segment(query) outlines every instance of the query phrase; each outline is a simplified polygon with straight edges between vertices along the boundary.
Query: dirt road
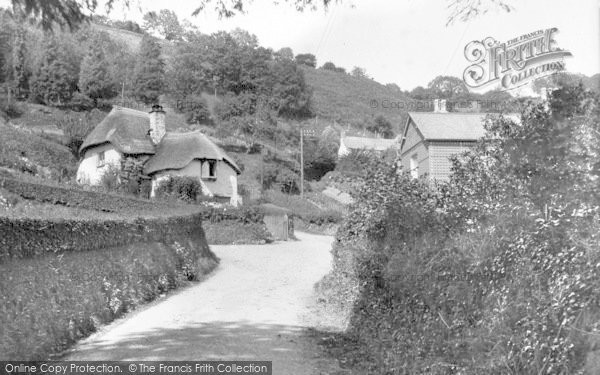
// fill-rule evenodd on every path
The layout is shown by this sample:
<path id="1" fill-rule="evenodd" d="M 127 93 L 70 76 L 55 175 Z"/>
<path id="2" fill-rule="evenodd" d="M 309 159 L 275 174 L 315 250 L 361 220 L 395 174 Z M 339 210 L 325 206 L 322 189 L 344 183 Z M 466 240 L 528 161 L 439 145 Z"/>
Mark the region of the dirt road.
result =
<path id="1" fill-rule="evenodd" d="M 297 375 L 306 374 L 314 375 L 342 373 L 334 360 L 323 357 L 315 342 L 305 334 L 306 328 L 315 325 L 313 285 L 330 270 L 332 237 L 297 233 L 299 240 L 265 245 L 210 246 L 221 260 L 221 264 L 207 280 L 169 296 L 129 315 L 83 341 L 64 360 L 273 360 L 273 374 Z"/>

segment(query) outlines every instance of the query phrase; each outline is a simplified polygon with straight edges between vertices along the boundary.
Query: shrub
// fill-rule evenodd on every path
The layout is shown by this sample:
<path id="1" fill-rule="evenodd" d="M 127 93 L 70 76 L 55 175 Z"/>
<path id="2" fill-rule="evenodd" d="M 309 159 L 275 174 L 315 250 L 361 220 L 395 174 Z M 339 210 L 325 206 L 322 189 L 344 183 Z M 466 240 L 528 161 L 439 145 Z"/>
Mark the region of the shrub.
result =
<path id="1" fill-rule="evenodd" d="M 598 153 L 599 99 L 580 88 L 564 88 L 554 92 L 548 106 L 532 104 L 523 114 L 520 125 L 504 118 L 485 123 L 490 135 L 471 152 L 457 158 L 450 184 L 431 184 L 412 179 L 398 171 L 396 165 L 375 160 L 370 164 L 350 214 L 337 234 L 338 244 L 334 250 L 334 276 L 349 277 L 355 282 L 337 286 L 346 287 L 357 285 L 349 334 L 359 342 L 354 364 L 364 360 L 368 365 L 360 373 L 471 374 L 559 374 L 597 372 L 598 354 L 593 350 L 600 314 L 600 300 L 596 291 L 600 288 L 598 223 L 600 202 L 596 193 L 598 171 L 594 170 Z"/>
<path id="2" fill-rule="evenodd" d="M 160 198 L 167 198 L 169 197 L 189 202 L 196 202 L 202 195 L 202 186 L 200 182 L 197 178 L 186 176 L 170 176 L 159 183 L 156 189 L 156 196 Z"/>
<path id="3" fill-rule="evenodd" d="M 91 110 L 95 107 L 94 102 L 91 98 L 79 92 L 75 92 L 72 97 L 67 106 L 69 108 L 73 110 L 78 112 Z"/>
<path id="4" fill-rule="evenodd" d="M 116 191 L 116 190 L 120 183 L 119 174 L 119 168 L 111 164 L 109 164 L 105 169 L 104 173 L 102 174 L 101 181 L 101 185 L 105 190 L 110 191 Z"/>

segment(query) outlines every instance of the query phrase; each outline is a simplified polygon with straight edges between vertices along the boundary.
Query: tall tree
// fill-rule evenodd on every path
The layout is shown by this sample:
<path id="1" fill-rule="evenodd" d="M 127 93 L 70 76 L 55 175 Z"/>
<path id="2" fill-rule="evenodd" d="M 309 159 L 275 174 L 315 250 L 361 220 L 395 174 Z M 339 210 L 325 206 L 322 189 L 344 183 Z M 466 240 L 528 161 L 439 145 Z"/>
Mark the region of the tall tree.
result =
<path id="1" fill-rule="evenodd" d="M 133 83 L 133 89 L 135 97 L 147 104 L 152 104 L 157 102 L 159 97 L 162 93 L 165 84 L 164 80 L 165 74 L 165 64 L 161 56 L 161 48 L 156 39 L 147 35 L 142 38 L 135 68 Z"/>
<path id="2" fill-rule="evenodd" d="M 107 99 L 114 97 L 116 94 L 114 83 L 109 74 L 107 63 L 102 44 L 97 40 L 89 46 L 88 52 L 85 56 L 82 62 L 79 79 L 79 88 L 82 93 L 94 100 L 94 104 L 97 105 L 98 99 L 102 98 Z"/>
<path id="3" fill-rule="evenodd" d="M 71 82 L 70 68 L 67 57 L 58 42 L 54 36 L 50 36 L 45 39 L 45 45 L 42 62 L 39 68 L 32 78 L 31 89 L 32 96 L 38 101 L 50 105 L 60 105 L 69 101 L 73 93 L 73 88 Z"/>
<path id="4" fill-rule="evenodd" d="M 17 95 L 21 96 L 28 92 L 29 88 L 29 81 L 30 73 L 27 68 L 26 61 L 27 52 L 26 41 L 26 30 L 21 26 L 19 26 L 16 31 L 15 40 L 13 51 L 13 72 L 14 84 Z"/>

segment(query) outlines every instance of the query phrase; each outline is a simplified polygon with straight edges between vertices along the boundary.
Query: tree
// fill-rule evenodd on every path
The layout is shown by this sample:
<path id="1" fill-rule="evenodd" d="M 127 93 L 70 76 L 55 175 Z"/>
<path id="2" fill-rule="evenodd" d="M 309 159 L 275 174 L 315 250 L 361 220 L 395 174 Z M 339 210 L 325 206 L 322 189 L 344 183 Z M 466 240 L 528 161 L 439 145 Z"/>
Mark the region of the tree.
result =
<path id="1" fill-rule="evenodd" d="M 366 72 L 366 69 L 359 67 L 355 66 L 352 70 L 350 74 L 352 76 L 356 78 L 369 78 Z"/>
<path id="2" fill-rule="evenodd" d="M 185 113 L 186 117 L 186 122 L 189 124 L 211 124 L 212 122 L 210 113 L 206 100 L 200 96 L 194 95 L 188 97 L 184 99 L 183 104 L 180 109 Z"/>
<path id="3" fill-rule="evenodd" d="M 431 81 L 428 85 L 430 91 L 434 98 L 449 99 L 468 92 L 464 81 L 459 78 L 450 76 L 438 76 Z"/>
<path id="4" fill-rule="evenodd" d="M 156 39 L 147 35 L 142 38 L 135 68 L 133 83 L 133 87 L 134 95 L 140 100 L 147 104 L 152 104 L 157 102 L 159 97 L 163 92 L 164 87 L 165 65 L 161 57 L 161 49 Z"/>
<path id="5" fill-rule="evenodd" d="M 434 96 L 431 91 L 431 90 L 425 88 L 421 86 L 417 86 L 409 93 L 410 97 L 417 100 L 426 100 L 434 98 Z"/>
<path id="6" fill-rule="evenodd" d="M 20 96 L 29 91 L 29 78 L 31 74 L 26 65 L 27 50 L 25 41 L 26 39 L 26 30 L 22 27 L 18 27 L 16 34 L 13 52 L 13 72 L 14 84 L 17 95 Z"/>
<path id="7" fill-rule="evenodd" d="M 383 116 L 379 114 L 375 119 L 373 124 L 369 125 L 366 129 L 371 132 L 382 135 L 385 138 L 392 138 L 394 135 L 391 122 Z"/>
<path id="8" fill-rule="evenodd" d="M 292 49 L 288 47 L 284 47 L 277 51 L 274 55 L 275 59 L 290 60 L 294 60 L 294 56 L 293 51 Z"/>
<path id="9" fill-rule="evenodd" d="M 230 32 L 230 35 L 240 48 L 244 49 L 248 48 L 252 49 L 258 47 L 258 39 L 255 34 L 251 34 L 247 31 L 240 28 L 237 28 Z"/>
<path id="10" fill-rule="evenodd" d="M 327 70 L 345 74 L 346 72 L 346 70 L 342 67 L 337 67 L 334 63 L 330 62 L 326 62 L 321 68 L 325 70 Z"/>
<path id="11" fill-rule="evenodd" d="M 306 54 L 300 54 L 296 55 L 295 60 L 297 64 L 300 64 L 308 66 L 314 68 L 316 68 L 317 63 L 316 56 L 312 54 L 308 53 L 304 53 Z"/>
<path id="12" fill-rule="evenodd" d="M 311 112 L 310 105 L 311 92 L 305 81 L 304 74 L 294 62 L 285 61 L 277 61 L 273 63 L 271 69 L 272 91 L 271 96 L 274 110 L 276 110 L 279 115 L 289 117 L 302 117 L 309 116 Z"/>
<path id="13" fill-rule="evenodd" d="M 42 63 L 37 71 L 32 78 L 32 82 L 31 86 L 32 96 L 39 102 L 50 105 L 60 105 L 69 101 L 74 90 L 71 84 L 72 79 L 69 66 L 63 50 L 54 36 L 46 38 Z"/>
<path id="14" fill-rule="evenodd" d="M 114 84 L 108 72 L 107 64 L 102 45 L 96 41 L 89 46 L 88 52 L 84 58 L 82 64 L 79 79 L 79 88 L 82 93 L 93 99 L 95 106 L 100 98 L 108 99 L 116 96 L 116 92 Z"/>
<path id="15" fill-rule="evenodd" d="M 143 18 L 144 22 L 142 28 L 147 31 L 157 33 L 162 36 L 167 40 L 181 40 L 184 33 L 184 30 L 180 23 L 176 14 L 172 10 L 162 9 L 158 14 L 155 12 L 149 12 L 145 14 Z"/>

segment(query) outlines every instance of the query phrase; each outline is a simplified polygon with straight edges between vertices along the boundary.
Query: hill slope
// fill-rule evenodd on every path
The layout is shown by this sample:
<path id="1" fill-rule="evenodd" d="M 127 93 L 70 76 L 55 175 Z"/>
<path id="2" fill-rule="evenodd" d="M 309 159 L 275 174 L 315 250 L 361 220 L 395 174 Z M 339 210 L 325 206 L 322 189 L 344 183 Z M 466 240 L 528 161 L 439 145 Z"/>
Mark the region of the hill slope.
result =
<path id="1" fill-rule="evenodd" d="M 313 111 L 320 117 L 335 121 L 342 125 L 361 127 L 366 123 L 370 122 L 380 114 L 392 122 L 394 130 L 398 131 L 406 119 L 407 105 L 411 100 L 402 93 L 394 90 L 368 78 L 356 78 L 347 74 L 302 66 L 307 84 L 313 88 Z"/>

